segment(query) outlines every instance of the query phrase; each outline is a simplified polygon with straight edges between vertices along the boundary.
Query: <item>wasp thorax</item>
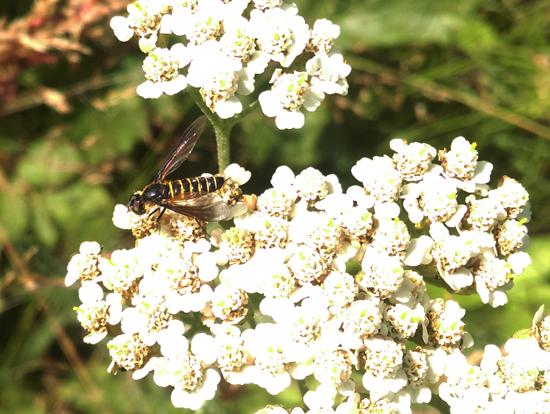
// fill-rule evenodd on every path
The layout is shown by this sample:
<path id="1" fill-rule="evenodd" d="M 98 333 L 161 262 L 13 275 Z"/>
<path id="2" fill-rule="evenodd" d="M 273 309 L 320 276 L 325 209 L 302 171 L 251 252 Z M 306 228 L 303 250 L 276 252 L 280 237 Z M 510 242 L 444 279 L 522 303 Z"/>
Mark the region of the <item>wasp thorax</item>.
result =
<path id="1" fill-rule="evenodd" d="M 165 185 L 158 183 L 153 183 L 145 188 L 143 192 L 143 198 L 148 201 L 152 201 L 157 202 L 161 200 L 169 197 L 169 191 Z"/>

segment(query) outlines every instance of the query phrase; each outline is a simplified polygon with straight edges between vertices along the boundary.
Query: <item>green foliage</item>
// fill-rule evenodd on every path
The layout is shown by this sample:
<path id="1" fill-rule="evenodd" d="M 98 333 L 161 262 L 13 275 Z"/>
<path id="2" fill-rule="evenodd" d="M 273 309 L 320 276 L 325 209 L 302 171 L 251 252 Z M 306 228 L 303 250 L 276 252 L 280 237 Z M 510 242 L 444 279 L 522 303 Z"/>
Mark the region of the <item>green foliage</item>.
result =
<path id="1" fill-rule="evenodd" d="M 534 214 L 529 230 L 534 236 L 530 251 L 534 263 L 517 281 L 507 306 L 495 310 L 480 303 L 476 297 L 456 297 L 468 309 L 466 321 L 478 348 L 488 343 L 500 344 L 518 329 L 529 327 L 533 313 L 541 303 L 550 303 L 550 128 L 547 121 L 550 113 L 550 50 L 548 34 L 549 2 L 541 0 L 528 2 L 512 1 L 351 0 L 346 2 L 299 0 L 298 5 L 310 23 L 323 16 L 341 24 L 341 36 L 336 43 L 353 67 L 348 97 L 328 97 L 317 112 L 306 115 L 306 127 L 297 131 L 280 131 L 256 109 L 233 130 L 232 159 L 254 172 L 246 191 L 258 192 L 266 187 L 275 168 L 285 163 L 297 171 L 310 165 L 342 177 L 344 186 L 355 183 L 349 171 L 358 158 L 389 153 L 388 140 L 398 136 L 443 148 L 458 134 L 477 141 L 480 158 L 495 163 L 494 179 L 507 174 L 521 181 L 530 193 Z M 186 95 L 146 101 L 136 96 L 134 88 L 142 80 L 141 57 L 134 48 L 114 42 L 111 36 L 87 42 L 91 53 L 78 63 L 61 60 L 54 65 L 42 64 L 24 70 L 18 79 L 16 100 L 0 107 L 0 326 L 0 413 L 91 412 L 133 413 L 142 412 L 181 413 L 170 405 L 167 390 L 155 386 L 150 378 L 136 383 L 124 371 L 113 377 L 104 372 L 109 362 L 106 349 L 82 344 L 83 333 L 71 309 L 78 302 L 76 290 L 62 288 L 66 264 L 83 240 L 98 240 L 107 252 L 126 246 L 123 232 L 111 226 L 113 204 L 127 201 L 129 195 L 152 178 L 166 147 L 198 113 Z M 201 413 L 246 413 L 270 403 L 298 404 L 298 390 L 293 388 L 275 399 L 255 386 L 237 390 L 224 388 L 220 399 L 207 405 Z M 205 133 L 180 175 L 192 175 L 217 169 L 213 133 Z M 34 99 L 40 86 L 54 87 L 66 97 L 72 110 L 62 114 Z M 9 20 L 27 13 L 31 2 L 12 1 L 0 6 Z"/>
<path id="2" fill-rule="evenodd" d="M 18 189 L 11 187 L 0 193 L 0 217 L 3 229 L 9 239 L 17 239 L 21 238 L 28 224 L 28 220 L 29 210 L 23 195 Z"/>
<path id="3" fill-rule="evenodd" d="M 434 45 L 449 45 L 452 41 L 455 33 L 463 31 L 467 25 L 479 0 L 472 0 L 459 2 L 448 0 L 435 2 L 428 0 L 419 0 L 412 2 L 404 0 L 392 1 L 381 1 L 356 2 L 337 22 L 343 27 L 342 34 L 342 42 L 357 48 L 366 44 L 370 47 L 385 47 L 408 46 L 416 47 Z"/>
<path id="4" fill-rule="evenodd" d="M 37 188 L 41 188 L 45 186 L 60 186 L 64 184 L 74 176 L 82 167 L 81 155 L 75 147 L 64 141 L 58 142 L 51 140 L 44 140 L 34 142 L 27 151 L 24 158 L 19 162 L 18 167 L 17 174 L 20 179 L 28 184 Z"/>

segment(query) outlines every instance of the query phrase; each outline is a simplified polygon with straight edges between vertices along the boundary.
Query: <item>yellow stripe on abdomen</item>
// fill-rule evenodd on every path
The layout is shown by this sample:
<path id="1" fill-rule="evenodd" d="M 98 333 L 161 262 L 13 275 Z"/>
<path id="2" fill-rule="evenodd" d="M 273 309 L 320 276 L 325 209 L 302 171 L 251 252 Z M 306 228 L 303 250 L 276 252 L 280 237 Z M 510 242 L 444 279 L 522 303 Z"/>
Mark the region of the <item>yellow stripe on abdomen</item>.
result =
<path id="1" fill-rule="evenodd" d="M 174 199 L 174 193 L 172 185 L 172 182 L 170 181 L 168 181 L 169 190 L 171 199 Z"/>

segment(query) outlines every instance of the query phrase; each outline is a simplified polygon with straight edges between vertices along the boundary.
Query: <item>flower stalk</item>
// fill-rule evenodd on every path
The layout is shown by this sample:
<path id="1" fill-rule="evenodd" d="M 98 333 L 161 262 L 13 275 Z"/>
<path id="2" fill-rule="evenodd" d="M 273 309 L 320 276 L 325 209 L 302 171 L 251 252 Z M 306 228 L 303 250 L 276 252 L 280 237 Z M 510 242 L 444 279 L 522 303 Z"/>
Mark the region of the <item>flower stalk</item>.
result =
<path id="1" fill-rule="evenodd" d="M 217 151 L 217 155 L 218 169 L 221 174 L 230 162 L 230 133 L 235 123 L 230 121 L 223 120 L 210 110 L 202 98 L 199 91 L 189 87 L 188 93 L 207 118 L 213 128 L 215 134 Z"/>

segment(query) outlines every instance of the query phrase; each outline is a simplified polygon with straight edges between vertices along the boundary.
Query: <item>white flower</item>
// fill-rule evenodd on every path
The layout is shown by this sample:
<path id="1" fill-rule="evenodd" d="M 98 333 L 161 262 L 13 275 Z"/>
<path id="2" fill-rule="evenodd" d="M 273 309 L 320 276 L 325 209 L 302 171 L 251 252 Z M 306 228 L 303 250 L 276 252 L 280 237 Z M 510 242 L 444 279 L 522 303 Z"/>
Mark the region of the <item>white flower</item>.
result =
<path id="1" fill-rule="evenodd" d="M 376 334 L 381 326 L 382 320 L 382 316 L 380 304 L 380 300 L 376 297 L 370 295 L 363 299 L 355 300 L 350 306 L 345 309 L 341 317 L 343 332 L 343 341 L 342 345 L 349 349 L 355 350 L 361 348 L 364 340 Z"/>
<path id="2" fill-rule="evenodd" d="M 214 399 L 218 385 L 221 379 L 220 375 L 215 369 L 207 369 L 204 374 L 203 382 L 201 386 L 191 391 L 178 387 L 174 389 L 171 395 L 171 400 L 174 406 L 178 408 L 186 408 L 192 410 L 199 410 L 205 402 Z"/>
<path id="3" fill-rule="evenodd" d="M 408 379 L 408 384 L 403 392 L 407 392 L 411 397 L 412 402 L 419 403 L 429 403 L 432 397 L 431 387 L 440 380 L 445 367 L 446 353 L 441 349 L 434 350 L 417 347 L 415 349 L 406 351 L 403 361 L 403 367 Z"/>
<path id="4" fill-rule="evenodd" d="M 406 270 L 404 273 L 404 280 L 400 287 L 389 299 L 391 303 L 403 303 L 414 304 L 419 303 L 426 307 L 429 300 L 426 287 L 426 284 L 422 276 L 417 272 L 410 270 Z"/>
<path id="5" fill-rule="evenodd" d="M 279 129 L 284 129 L 301 128 L 304 124 L 304 114 L 299 110 L 303 107 L 310 112 L 316 110 L 324 97 L 311 89 L 307 73 L 305 72 L 295 72 L 291 73 L 282 74 L 277 78 L 272 81 L 273 85 L 271 90 L 262 92 L 259 96 L 259 100 L 263 113 L 269 117 L 275 117 L 276 124 Z"/>
<path id="6" fill-rule="evenodd" d="M 219 43 L 215 41 L 208 41 L 194 49 L 194 57 L 189 69 L 187 77 L 189 84 L 200 89 L 201 94 L 206 104 L 212 111 L 217 113 L 223 120 L 234 116 L 242 111 L 242 102 L 234 95 L 238 92 L 241 94 L 248 94 L 252 90 L 247 90 L 240 81 L 239 74 L 242 68 L 241 62 L 237 59 L 225 55 Z"/>
<path id="7" fill-rule="evenodd" d="M 396 218 L 389 219 L 379 218 L 378 221 L 377 226 L 372 236 L 372 241 L 371 246 L 377 250 L 384 251 L 393 256 L 401 256 L 407 250 L 411 240 L 407 226 L 405 222 L 396 217 Z"/>
<path id="8" fill-rule="evenodd" d="M 494 248 L 495 241 L 491 234 L 479 231 L 464 231 L 458 236 L 451 235 L 446 227 L 441 223 L 433 223 L 430 228 L 430 234 L 434 242 L 431 253 L 439 273 L 448 285 L 454 290 L 459 290 L 472 285 L 474 280 L 471 270 L 468 266 L 471 259 L 477 256 L 484 251 L 489 251 Z"/>
<path id="9" fill-rule="evenodd" d="M 168 311 L 166 304 L 163 299 L 149 292 L 140 292 L 140 295 L 134 297 L 133 301 L 134 307 L 128 307 L 123 310 L 121 320 L 121 329 L 126 334 L 132 335 L 137 334 L 142 340 L 145 345 L 152 346 L 157 342 L 159 333 L 166 329 L 174 322 L 179 322 L 172 319 L 172 315 Z M 159 294 L 163 289 L 159 289 Z"/>
<path id="10" fill-rule="evenodd" d="M 445 349 L 451 350 L 456 347 L 467 348 L 473 344 L 471 337 L 464 329 L 465 324 L 462 320 L 465 314 L 465 310 L 456 302 L 451 300 L 444 301 L 443 299 L 438 298 L 431 300 L 426 318 L 423 322 L 423 339 L 425 343 L 432 343 Z"/>
<path id="11" fill-rule="evenodd" d="M 152 370 L 154 371 L 154 380 L 156 384 L 162 387 L 170 386 L 175 387 L 171 395 L 171 399 L 174 406 L 180 408 L 186 408 L 197 411 L 205 402 L 214 398 L 221 377 L 217 371 L 211 368 L 207 368 L 209 362 L 213 362 L 216 358 L 213 354 L 215 347 L 208 345 L 211 340 L 202 336 L 194 338 L 190 350 L 188 341 L 183 334 L 183 325 L 181 322 L 166 330 L 159 337 L 159 342 L 163 356 L 151 358 L 138 377 L 142 377 Z M 197 352 L 200 345 L 207 347 Z"/>
<path id="12" fill-rule="evenodd" d="M 505 257 L 518 251 L 527 244 L 529 240 L 527 227 L 523 223 L 522 221 L 512 220 L 507 220 L 498 226 L 497 225 L 496 234 L 497 247 L 500 254 Z"/>
<path id="13" fill-rule="evenodd" d="M 126 18 L 122 16 L 116 16 L 110 19 L 110 25 L 116 37 L 121 41 L 125 42 L 131 39 L 134 35 L 134 31 L 130 27 Z"/>
<path id="14" fill-rule="evenodd" d="M 161 234 L 155 233 L 137 240 L 136 247 L 133 252 L 142 271 L 145 272 L 149 271 L 157 266 L 166 260 L 171 260 L 175 257 L 180 257 L 182 253 L 182 246 L 173 239 Z"/>
<path id="15" fill-rule="evenodd" d="M 170 2 L 171 10 L 171 14 L 166 14 L 162 17 L 160 29 L 161 33 L 169 34 L 172 33 L 178 35 L 185 35 L 187 29 L 191 23 L 191 16 L 198 10 L 199 0 L 167 0 Z"/>
<path id="16" fill-rule="evenodd" d="M 306 290 L 309 295 L 298 305 L 291 302 L 282 300 L 274 301 L 275 306 L 266 306 L 262 302 L 263 313 L 271 316 L 278 325 L 282 327 L 287 343 L 287 351 L 290 358 L 297 363 L 308 363 L 319 352 L 324 349 L 337 349 L 337 334 L 328 323 L 329 315 L 328 304 L 319 288 Z M 296 292 L 297 296 L 301 292 Z"/>
<path id="17" fill-rule="evenodd" d="M 138 335 L 122 334 L 117 336 L 108 342 L 107 345 L 112 362 L 108 369 L 109 372 L 113 372 L 116 366 L 120 367 L 127 370 L 135 370 L 141 368 L 144 364 L 146 358 L 150 353 L 150 348 L 143 343 Z"/>
<path id="18" fill-rule="evenodd" d="M 257 250 L 251 260 L 241 265 L 232 265 L 220 275 L 220 280 L 224 283 L 243 290 L 249 293 L 254 293 L 258 292 L 267 297 L 275 297 L 288 294 L 293 290 L 295 284 L 294 279 L 290 276 L 288 268 L 284 263 L 285 259 L 285 252 L 280 249 L 274 248 L 272 249 L 263 249 Z"/>
<path id="19" fill-rule="evenodd" d="M 504 209 L 506 209 L 509 218 L 517 218 L 528 205 L 529 195 L 523 186 L 519 182 L 512 178 L 504 176 L 499 186 L 499 187 L 489 192 L 488 197 L 495 200 L 501 204 Z"/>
<path id="20" fill-rule="evenodd" d="M 112 218 L 113 224 L 117 227 L 121 229 L 128 230 L 132 229 L 139 221 L 139 216 L 129 210 L 127 206 L 122 204 L 116 204 L 114 209 Z"/>
<path id="21" fill-rule="evenodd" d="M 184 67 L 190 62 L 190 56 L 186 47 L 182 43 L 177 43 L 169 49 L 163 48 L 157 48 L 151 51 L 145 59 L 143 63 L 143 69 L 147 80 L 137 87 L 136 92 L 141 96 L 145 98 L 158 98 L 164 93 L 170 95 L 174 95 L 187 87 L 187 81 L 185 76 L 179 73 L 179 69 Z"/>
<path id="22" fill-rule="evenodd" d="M 241 372 L 248 361 L 248 355 L 244 347 L 244 343 L 242 339 L 240 330 L 236 326 L 225 324 L 216 324 L 209 327 L 214 335 L 214 342 L 217 364 L 221 370 L 225 380 L 232 384 L 244 383 L 240 380 Z"/>
<path id="23" fill-rule="evenodd" d="M 254 365 L 246 367 L 242 377 L 243 383 L 254 383 L 267 390 L 270 394 L 275 395 L 290 386 L 291 382 L 291 378 L 286 369 L 286 364 L 290 356 L 286 351 L 288 344 L 288 339 L 285 334 L 277 324 L 267 323 L 263 323 L 257 325 L 254 329 L 250 329 L 243 332 L 242 335 L 247 352 L 254 358 Z"/>
<path id="24" fill-rule="evenodd" d="M 189 41 L 190 45 L 199 45 L 207 41 L 213 40 L 217 40 L 223 32 L 223 25 L 224 13 L 228 11 L 224 6 L 224 2 L 220 0 L 200 0 L 197 5 L 197 8 L 191 13 L 184 9 L 182 15 L 175 19 L 178 25 L 172 25 L 172 31 L 178 35 L 185 35 Z"/>
<path id="25" fill-rule="evenodd" d="M 402 181 L 400 175 L 394 166 L 392 159 L 387 156 L 381 157 L 372 157 L 374 159 L 362 158 L 352 167 L 351 172 L 354 177 L 363 184 L 364 190 L 369 200 L 364 202 L 367 205 L 373 205 L 376 203 L 384 203 L 397 200 L 401 187 Z"/>
<path id="26" fill-rule="evenodd" d="M 321 93 L 347 95 L 348 89 L 348 85 L 346 78 L 351 71 L 351 66 L 345 63 L 343 56 L 339 53 L 333 53 L 329 55 L 325 53 L 319 53 L 306 62 L 306 68 L 308 73 L 311 77 L 311 86 L 313 90 L 319 91 L 319 96 Z"/>
<path id="27" fill-rule="evenodd" d="M 309 409 L 308 413 L 333 413 L 332 407 L 334 404 L 334 400 L 337 395 L 337 391 L 333 385 L 327 384 L 320 384 L 315 391 L 307 391 L 303 397 L 304 403 Z"/>
<path id="28" fill-rule="evenodd" d="M 425 315 L 424 307 L 421 304 L 418 303 L 414 304 L 405 304 L 387 305 L 385 308 L 384 318 L 386 323 L 382 326 L 381 333 L 390 337 L 402 340 L 413 337 L 420 323 L 424 321 Z"/>
<path id="29" fill-rule="evenodd" d="M 332 313 L 334 313 L 332 309 L 338 309 L 346 306 L 352 304 L 358 291 L 358 287 L 355 283 L 354 278 L 350 274 L 339 272 L 331 272 L 325 279 L 323 282 L 323 289 Z"/>
<path id="30" fill-rule="evenodd" d="M 505 291 L 512 287 L 508 283 L 511 279 L 511 266 L 504 260 L 497 258 L 491 253 L 486 252 L 481 258 L 479 263 L 473 273 L 475 278 L 476 288 L 482 302 L 487 303 L 494 307 L 501 306 L 507 303 L 507 297 Z"/>
<path id="31" fill-rule="evenodd" d="M 101 251 L 101 246 L 96 242 L 82 242 L 79 250 L 79 254 L 74 255 L 69 262 L 67 268 L 67 273 L 64 280 L 65 286 L 70 286 L 75 283 L 79 279 L 83 281 L 88 280 L 92 280 L 100 275 L 99 264 L 100 266 L 100 259 L 99 254 Z"/>
<path id="32" fill-rule="evenodd" d="M 279 174 L 275 173 L 272 180 L 274 187 L 266 190 L 257 198 L 257 206 L 258 210 L 266 213 L 272 216 L 288 219 L 292 212 L 297 196 L 296 190 L 294 188 L 294 175 L 290 169 L 283 169 L 280 167 L 277 171 L 282 172 Z"/>
<path id="33" fill-rule="evenodd" d="M 329 192 L 329 186 L 326 178 L 319 170 L 309 167 L 301 172 L 295 177 L 294 184 L 294 188 L 297 192 L 298 196 L 309 202 L 316 201 L 325 197 Z"/>
<path id="34" fill-rule="evenodd" d="M 415 142 L 408 144 L 405 140 L 396 138 L 390 141 L 390 148 L 396 152 L 392 157 L 395 163 L 396 168 L 400 173 L 403 179 L 407 181 L 419 181 L 425 173 L 427 173 L 432 166 L 432 161 L 437 153 L 434 147 L 427 144 Z"/>
<path id="35" fill-rule="evenodd" d="M 502 355 L 498 348 L 492 344 L 485 347 L 485 351 L 480 366 L 484 373 L 488 376 L 489 386 L 492 395 L 502 398 L 508 393 L 519 392 L 523 393 L 535 389 L 538 373 L 549 369 L 550 365 L 550 357 L 539 346 L 535 338 L 531 337 L 527 338 L 513 338 L 508 340 L 504 347 L 506 354 Z"/>
<path id="36" fill-rule="evenodd" d="M 459 205 L 457 198 L 458 197 L 457 188 L 453 181 L 443 177 L 438 174 L 439 170 L 435 169 L 433 171 L 425 175 L 422 180 L 416 183 L 407 184 L 404 188 L 402 193 L 403 201 L 403 206 L 407 212 L 412 223 L 420 223 L 425 216 L 432 222 L 443 222 L 450 227 L 456 227 L 464 215 L 467 209 L 465 205 Z"/>
<path id="37" fill-rule="evenodd" d="M 116 37 L 123 42 L 128 41 L 135 33 L 139 38 L 140 49 L 146 53 L 154 48 L 157 40 L 157 34 L 160 28 L 162 16 L 168 11 L 168 7 L 167 1 L 163 0 L 159 1 L 151 0 L 140 0 L 130 3 L 127 7 L 128 17 L 116 16 L 111 19 L 110 25 L 113 30 Z"/>
<path id="38" fill-rule="evenodd" d="M 340 36 L 340 27 L 329 20 L 324 18 L 315 20 L 313 27 L 310 32 L 310 37 L 307 48 L 315 53 L 321 52 L 325 53 L 329 53 L 333 46 L 334 40 Z"/>
<path id="39" fill-rule="evenodd" d="M 469 364 L 462 353 L 455 351 L 448 357 L 445 372 L 447 379 L 439 385 L 438 392 L 439 396 L 451 407 L 451 412 L 457 414 L 467 412 L 474 412 L 481 407 L 485 407 L 489 399 L 489 391 L 487 387 L 487 380 L 486 376 L 480 368 Z"/>
<path id="40" fill-rule="evenodd" d="M 253 80 L 254 75 L 263 73 L 270 60 L 270 55 L 257 49 L 254 34 L 252 31 L 250 22 L 240 15 L 224 16 L 224 33 L 220 40 L 220 45 L 223 52 L 229 56 L 240 60 L 245 70 Z"/>
<path id="41" fill-rule="evenodd" d="M 121 318 L 122 304 L 122 299 L 120 295 L 114 293 L 108 294 L 105 300 L 103 297 L 104 293 L 100 286 L 95 282 L 85 281 L 79 289 L 79 297 L 82 304 L 74 308 L 77 313 L 77 317 L 83 328 L 87 330 L 88 334 L 84 337 L 84 342 L 91 344 L 99 343 L 107 334 L 107 324 L 114 325 L 118 324 Z"/>
<path id="42" fill-rule="evenodd" d="M 439 156 L 445 175 L 454 181 L 455 185 L 460 188 L 469 193 L 473 193 L 481 185 L 487 184 L 490 180 L 490 176 L 493 167 L 490 163 L 482 161 L 478 162 L 478 154 L 476 148 L 477 144 L 472 144 L 463 137 L 458 137 L 453 140 L 450 151 L 440 151 Z"/>
<path id="43" fill-rule="evenodd" d="M 369 247 L 366 251 L 361 265 L 364 272 L 357 277 L 357 283 L 363 289 L 383 299 L 387 298 L 397 291 L 403 281 L 404 271 L 399 258 Z"/>
<path id="44" fill-rule="evenodd" d="M 235 163 L 232 163 L 225 168 L 224 173 L 224 177 L 229 178 L 236 182 L 240 186 L 245 184 L 249 181 L 251 176 L 251 172 L 247 170 Z"/>
<path id="45" fill-rule="evenodd" d="M 292 189 L 295 178 L 295 176 L 291 169 L 287 166 L 281 166 L 276 169 L 273 175 L 270 182 L 273 187 L 283 191 L 288 191 Z"/>
<path id="46" fill-rule="evenodd" d="M 216 265 L 214 254 L 210 252 L 204 252 L 201 254 L 190 254 L 191 257 L 182 258 L 177 256 L 168 258 L 157 266 L 153 272 L 151 272 L 149 278 L 156 281 L 163 288 L 165 292 L 163 296 L 168 313 L 175 314 L 179 312 L 197 312 L 202 310 L 211 299 L 212 295 L 212 289 L 209 285 L 200 283 L 209 282 L 216 278 L 218 274 L 218 269 Z"/>
<path id="47" fill-rule="evenodd" d="M 212 298 L 212 315 L 222 320 L 222 321 L 235 324 L 241 321 L 246 315 L 248 310 L 247 306 L 248 302 L 248 295 L 244 291 L 226 283 L 222 283 L 215 288 Z"/>
<path id="48" fill-rule="evenodd" d="M 396 393 L 407 384 L 407 378 L 402 368 L 403 354 L 403 346 L 388 338 L 378 337 L 364 340 L 365 346 L 365 373 L 363 374 L 362 381 L 363 386 L 369 391 L 371 398 L 376 399 L 383 397 L 391 393 Z"/>
<path id="49" fill-rule="evenodd" d="M 465 198 L 468 206 L 468 212 L 465 220 L 469 225 L 470 228 L 484 231 L 491 231 L 500 222 L 506 218 L 506 212 L 500 203 L 493 199 L 488 197 L 486 198 L 476 199 L 474 195 L 471 195 Z"/>
<path id="50" fill-rule="evenodd" d="M 294 5 L 290 5 L 285 8 L 274 8 L 266 10 L 262 12 L 258 10 L 252 10 L 250 16 L 250 23 L 252 32 L 257 39 L 257 43 L 260 49 L 271 57 L 271 59 L 280 63 L 284 68 L 289 67 L 297 56 L 302 53 L 306 45 L 309 35 L 309 29 L 303 17 L 297 15 L 297 9 Z"/>
<path id="51" fill-rule="evenodd" d="M 532 263 L 530 256 L 525 252 L 518 252 L 511 255 L 506 259 L 508 263 L 511 267 L 512 272 L 517 275 L 522 273 L 526 267 Z"/>
<path id="52" fill-rule="evenodd" d="M 100 267 L 103 277 L 103 283 L 106 289 L 114 291 L 123 294 L 128 294 L 130 290 L 134 285 L 137 280 L 143 276 L 143 270 L 139 265 L 135 250 L 127 250 L 124 249 L 112 251 L 110 259 L 101 262 Z"/>

